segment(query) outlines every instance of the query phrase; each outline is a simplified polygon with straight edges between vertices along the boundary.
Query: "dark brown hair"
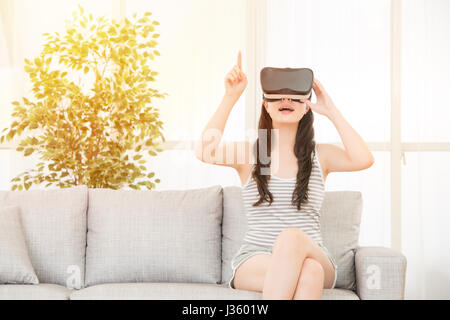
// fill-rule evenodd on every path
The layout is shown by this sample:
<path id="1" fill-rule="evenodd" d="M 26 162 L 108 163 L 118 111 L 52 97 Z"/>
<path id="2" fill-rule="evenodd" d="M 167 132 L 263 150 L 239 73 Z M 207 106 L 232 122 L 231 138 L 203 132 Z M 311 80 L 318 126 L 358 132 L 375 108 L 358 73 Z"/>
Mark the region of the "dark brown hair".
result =
<path id="1" fill-rule="evenodd" d="M 294 153 L 297 158 L 298 164 L 298 170 L 295 188 L 292 195 L 292 204 L 296 206 L 300 210 L 301 204 L 308 199 L 308 186 L 312 168 L 313 151 L 315 152 L 314 130 L 313 126 L 314 118 L 311 108 L 309 108 L 300 121 L 298 127 L 295 140 Z M 271 176 L 267 174 L 261 176 L 261 168 L 266 168 L 270 169 L 271 160 L 271 130 L 273 129 L 272 120 L 263 103 L 258 127 L 258 138 L 253 145 L 254 157 L 256 163 L 252 173 L 252 177 L 256 183 L 260 198 L 253 206 L 259 206 L 262 202 L 267 201 L 270 205 L 273 201 L 273 197 L 268 188 L 268 180 Z M 260 136 L 260 129 L 266 129 L 267 144 L 267 155 L 269 160 L 267 164 L 261 163 L 259 155 L 259 142 L 264 138 Z"/>

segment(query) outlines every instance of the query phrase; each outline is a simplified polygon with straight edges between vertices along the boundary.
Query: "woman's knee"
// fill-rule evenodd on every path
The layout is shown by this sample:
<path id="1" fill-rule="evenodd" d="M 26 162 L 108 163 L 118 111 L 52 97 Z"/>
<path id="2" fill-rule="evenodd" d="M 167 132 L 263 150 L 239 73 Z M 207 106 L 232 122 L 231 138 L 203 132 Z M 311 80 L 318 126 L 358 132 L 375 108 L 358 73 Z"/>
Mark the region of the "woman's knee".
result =
<path id="1" fill-rule="evenodd" d="M 301 229 L 297 228 L 287 228 L 282 230 L 277 237 L 273 246 L 273 252 L 277 251 L 279 253 L 285 253 L 288 255 L 305 253 L 308 249 L 308 237 Z"/>
<path id="2" fill-rule="evenodd" d="M 322 285 L 323 285 L 325 274 L 323 267 L 320 262 L 312 258 L 306 258 L 303 263 L 302 268 L 302 270 L 300 276 L 300 280 L 303 284 L 307 283 L 314 284 L 318 282 Z"/>

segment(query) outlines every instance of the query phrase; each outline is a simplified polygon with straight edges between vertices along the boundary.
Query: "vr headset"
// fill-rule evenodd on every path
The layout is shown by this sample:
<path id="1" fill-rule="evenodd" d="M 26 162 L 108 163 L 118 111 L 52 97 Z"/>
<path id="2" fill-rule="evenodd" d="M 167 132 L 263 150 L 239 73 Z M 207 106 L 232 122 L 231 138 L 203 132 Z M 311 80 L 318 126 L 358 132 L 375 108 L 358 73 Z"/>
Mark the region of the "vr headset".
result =
<path id="1" fill-rule="evenodd" d="M 263 94 L 263 98 L 270 102 L 276 101 L 282 98 L 289 98 L 294 100 L 303 101 L 307 99 L 311 101 L 314 75 L 312 70 L 308 68 L 286 68 L 264 67 L 260 73 L 260 77 Z"/>

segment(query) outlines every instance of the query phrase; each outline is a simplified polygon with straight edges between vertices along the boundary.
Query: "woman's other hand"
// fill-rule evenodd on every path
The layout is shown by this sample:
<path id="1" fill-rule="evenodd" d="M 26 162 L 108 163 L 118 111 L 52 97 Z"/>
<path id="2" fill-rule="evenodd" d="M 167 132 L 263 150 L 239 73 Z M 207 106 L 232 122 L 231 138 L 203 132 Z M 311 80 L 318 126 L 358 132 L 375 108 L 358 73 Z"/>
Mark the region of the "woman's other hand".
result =
<path id="1" fill-rule="evenodd" d="M 316 103 L 312 103 L 311 101 L 307 100 L 306 101 L 307 106 L 312 109 L 312 111 L 316 112 L 325 116 L 328 117 L 332 116 L 337 109 L 331 98 L 328 94 L 323 86 L 316 77 L 314 78 L 313 85 L 313 89 L 316 96 Z"/>

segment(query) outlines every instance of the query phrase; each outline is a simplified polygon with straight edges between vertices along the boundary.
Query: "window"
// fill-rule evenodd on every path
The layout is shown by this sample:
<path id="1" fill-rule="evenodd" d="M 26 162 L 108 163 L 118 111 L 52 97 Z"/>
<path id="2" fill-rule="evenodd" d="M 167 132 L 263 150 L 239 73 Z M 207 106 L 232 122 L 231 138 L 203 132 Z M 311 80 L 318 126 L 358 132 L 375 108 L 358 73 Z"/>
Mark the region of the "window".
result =
<path id="1" fill-rule="evenodd" d="M 450 43 L 449 39 L 450 23 L 448 15 L 450 11 L 450 2 L 445 0 L 429 1 L 403 1 L 402 52 L 402 138 L 404 142 L 450 142 L 450 132 L 448 124 L 450 93 L 449 87 L 450 79 Z"/>
<path id="2" fill-rule="evenodd" d="M 416 299 L 440 299 L 450 297 L 450 290 L 441 280 L 448 276 L 447 271 L 450 267 L 450 259 L 445 249 L 450 245 L 450 239 L 448 231 L 450 206 L 448 189 L 450 153 L 450 132 L 448 125 L 450 98 L 450 63 L 448 57 L 450 53 L 450 21 L 447 16 L 450 11 L 450 2 L 444 0 L 426 1 L 425 0 L 402 1 L 402 51 L 401 55 L 402 67 L 401 99 L 402 103 L 402 146 L 405 153 L 406 164 L 402 169 L 402 185 L 401 196 L 402 200 L 401 221 L 402 250 L 408 259 L 406 297 Z"/>

